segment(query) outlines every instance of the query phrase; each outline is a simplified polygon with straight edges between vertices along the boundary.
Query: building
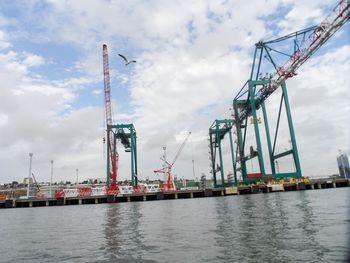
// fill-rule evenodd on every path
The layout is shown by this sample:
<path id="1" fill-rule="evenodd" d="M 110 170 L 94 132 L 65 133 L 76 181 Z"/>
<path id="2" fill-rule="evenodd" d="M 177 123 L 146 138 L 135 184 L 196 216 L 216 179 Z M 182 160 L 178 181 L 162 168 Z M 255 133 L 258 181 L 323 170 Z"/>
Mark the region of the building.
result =
<path id="1" fill-rule="evenodd" d="M 27 185 L 28 183 L 29 180 L 29 184 L 33 184 L 33 178 L 31 177 L 25 177 L 23 181 L 23 183 Z"/>
<path id="2" fill-rule="evenodd" d="M 342 178 L 346 178 L 350 179 L 350 169 L 348 157 L 345 153 L 343 153 L 339 152 L 341 153 L 337 156 L 337 160 L 339 171 L 339 176 Z"/>

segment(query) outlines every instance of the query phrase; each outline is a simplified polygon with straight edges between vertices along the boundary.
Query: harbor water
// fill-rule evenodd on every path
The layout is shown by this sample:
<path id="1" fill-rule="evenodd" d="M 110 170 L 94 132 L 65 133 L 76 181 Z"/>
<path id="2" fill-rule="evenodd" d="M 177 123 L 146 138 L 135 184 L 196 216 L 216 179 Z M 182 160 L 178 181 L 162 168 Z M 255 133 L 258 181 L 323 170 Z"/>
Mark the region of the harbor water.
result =
<path id="1" fill-rule="evenodd" d="M 141 202 L 64 206 L 17 209 L 4 209 L 0 211 L 0 262 L 156 262 L 338 262 L 344 262 L 348 260 L 350 229 L 350 188 L 344 188 L 219 197 Z"/>

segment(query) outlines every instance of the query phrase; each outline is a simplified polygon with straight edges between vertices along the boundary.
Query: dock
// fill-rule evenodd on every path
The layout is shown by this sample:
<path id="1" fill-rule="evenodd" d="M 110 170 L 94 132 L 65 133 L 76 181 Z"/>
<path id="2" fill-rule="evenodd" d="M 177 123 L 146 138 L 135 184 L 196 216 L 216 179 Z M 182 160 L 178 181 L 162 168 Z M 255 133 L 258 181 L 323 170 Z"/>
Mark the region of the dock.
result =
<path id="1" fill-rule="evenodd" d="M 204 189 L 192 190 L 184 190 L 165 192 L 143 193 L 116 195 L 105 195 L 95 196 L 73 197 L 51 198 L 8 199 L 0 201 L 0 208 L 20 208 L 54 206 L 77 205 L 97 204 L 106 203 L 136 202 L 141 201 L 151 201 L 177 199 L 185 199 L 211 197 L 237 195 L 266 193 L 293 191 L 300 191 L 321 189 L 347 187 L 350 187 L 350 179 L 313 179 L 308 182 L 303 182 L 276 184 L 247 185 L 235 187 L 228 187 Z"/>

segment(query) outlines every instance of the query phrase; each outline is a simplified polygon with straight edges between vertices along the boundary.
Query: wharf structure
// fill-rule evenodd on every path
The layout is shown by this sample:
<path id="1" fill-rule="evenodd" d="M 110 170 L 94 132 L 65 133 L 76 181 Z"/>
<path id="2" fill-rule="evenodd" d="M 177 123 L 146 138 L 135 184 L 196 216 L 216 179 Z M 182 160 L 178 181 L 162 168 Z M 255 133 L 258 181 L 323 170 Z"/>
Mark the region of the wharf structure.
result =
<path id="1" fill-rule="evenodd" d="M 14 208 L 33 207 L 54 206 L 75 205 L 94 204 L 127 202 L 165 200 L 176 199 L 197 198 L 223 196 L 233 195 L 252 194 L 277 192 L 309 190 L 333 188 L 346 187 L 350 187 L 350 179 L 338 178 L 336 179 L 313 179 L 308 182 L 277 182 L 273 184 L 260 184 L 242 185 L 235 187 L 207 188 L 208 189 L 192 189 L 163 192 L 141 193 L 110 195 L 88 196 L 71 197 L 51 198 L 35 198 L 23 199 L 15 198 L 0 200 L 0 208 Z"/>

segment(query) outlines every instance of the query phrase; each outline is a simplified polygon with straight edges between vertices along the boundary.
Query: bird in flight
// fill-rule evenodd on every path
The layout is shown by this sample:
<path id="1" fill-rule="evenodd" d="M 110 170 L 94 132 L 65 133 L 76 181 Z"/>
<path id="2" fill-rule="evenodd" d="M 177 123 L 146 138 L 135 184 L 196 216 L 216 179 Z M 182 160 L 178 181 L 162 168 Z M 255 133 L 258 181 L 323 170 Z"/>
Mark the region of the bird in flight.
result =
<path id="1" fill-rule="evenodd" d="M 125 61 L 125 66 L 129 65 L 131 63 L 136 63 L 136 60 L 133 60 L 129 61 L 126 57 L 121 54 L 117 54 Z"/>

